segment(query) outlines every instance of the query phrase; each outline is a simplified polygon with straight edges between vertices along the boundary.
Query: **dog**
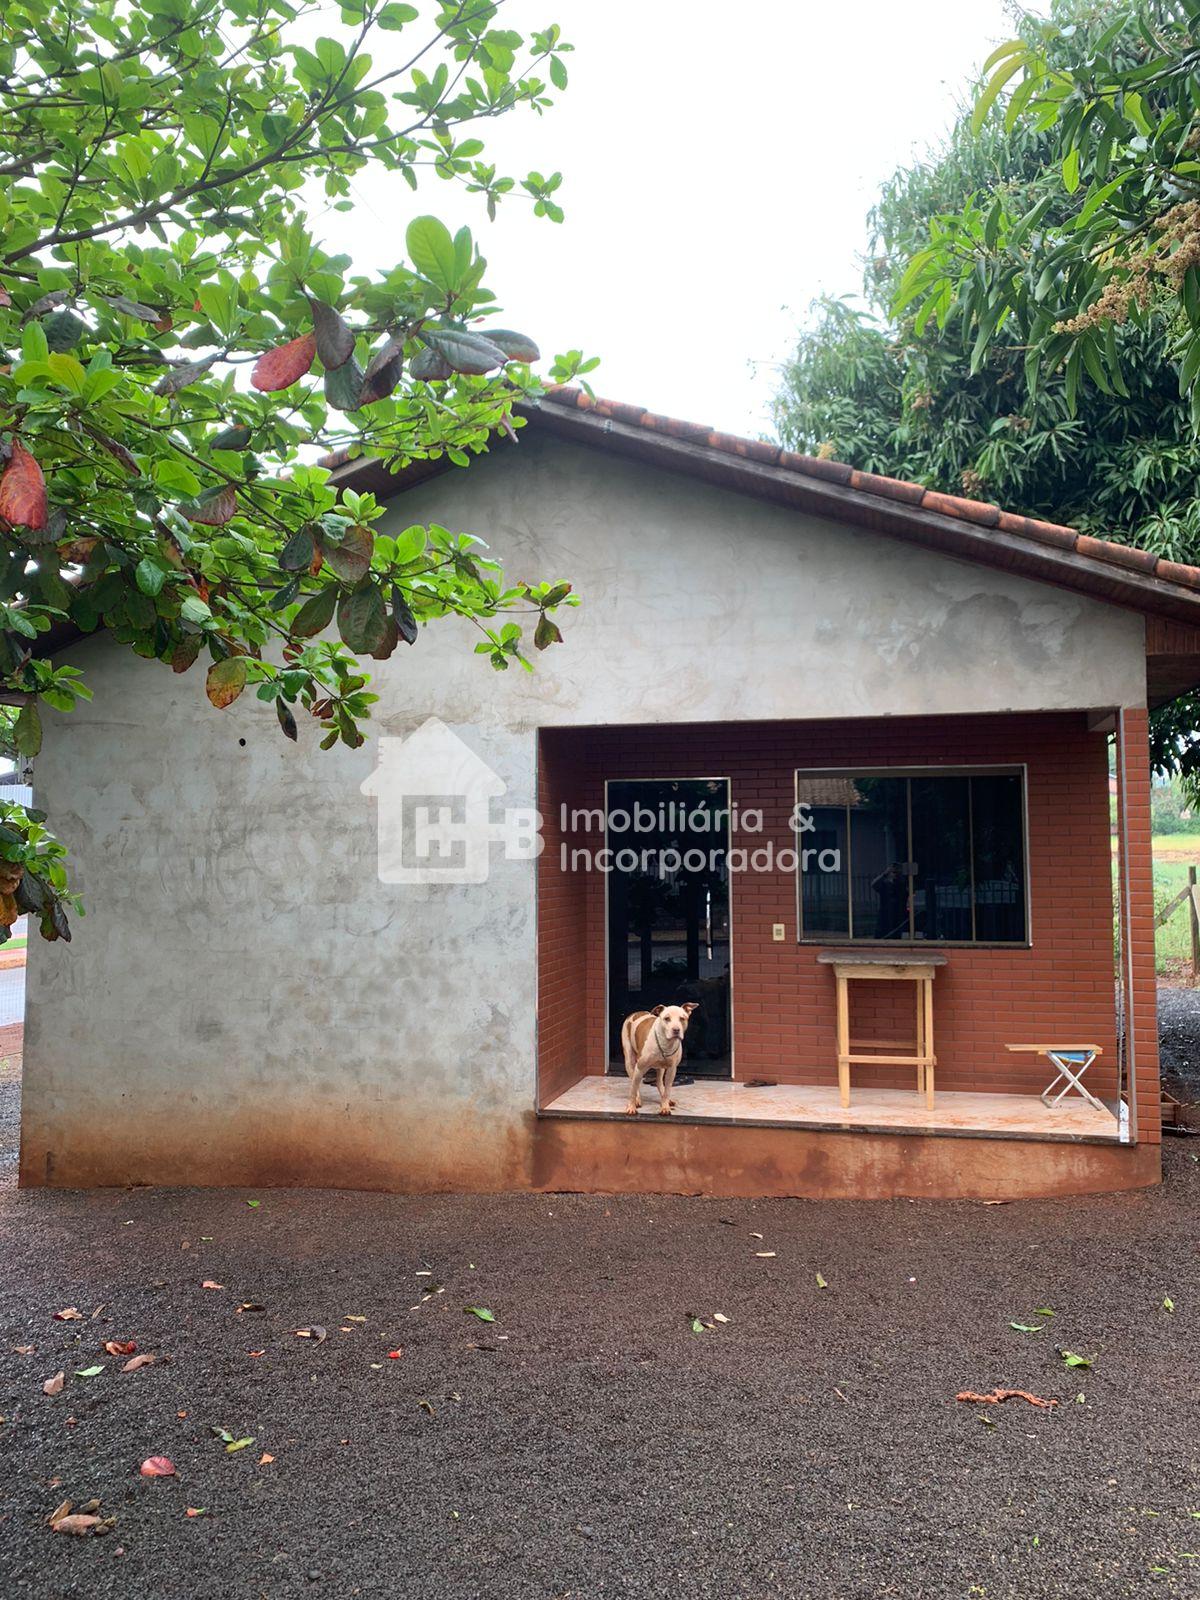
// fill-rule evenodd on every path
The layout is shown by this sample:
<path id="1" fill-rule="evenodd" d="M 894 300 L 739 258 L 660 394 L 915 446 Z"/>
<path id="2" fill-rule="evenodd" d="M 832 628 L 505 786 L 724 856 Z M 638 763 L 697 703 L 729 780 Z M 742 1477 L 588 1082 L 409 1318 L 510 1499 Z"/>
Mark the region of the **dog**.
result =
<path id="1" fill-rule="evenodd" d="M 622 1026 L 621 1041 L 626 1070 L 631 1082 L 630 1099 L 625 1111 L 627 1115 L 636 1115 L 641 1105 L 641 1087 L 643 1079 L 650 1073 L 656 1073 L 660 1102 L 660 1115 L 668 1116 L 675 1103 L 670 1097 L 670 1091 L 683 1055 L 683 1041 L 693 1011 L 697 1010 L 697 1003 L 690 1002 L 680 1006 L 655 1006 L 651 1012 L 636 1012 L 627 1018 Z"/>

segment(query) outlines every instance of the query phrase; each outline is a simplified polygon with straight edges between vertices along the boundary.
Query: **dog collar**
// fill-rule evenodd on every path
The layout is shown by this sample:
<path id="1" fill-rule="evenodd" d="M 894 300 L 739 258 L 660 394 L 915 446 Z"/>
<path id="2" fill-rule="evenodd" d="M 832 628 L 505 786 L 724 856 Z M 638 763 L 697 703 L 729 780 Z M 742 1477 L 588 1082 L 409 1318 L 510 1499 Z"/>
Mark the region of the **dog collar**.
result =
<path id="1" fill-rule="evenodd" d="M 681 1041 L 670 1041 L 671 1047 L 669 1051 L 664 1045 L 659 1030 L 659 1019 L 656 1019 L 653 1031 L 655 1040 L 660 1056 L 664 1060 L 675 1053 L 677 1049 L 681 1050 Z"/>

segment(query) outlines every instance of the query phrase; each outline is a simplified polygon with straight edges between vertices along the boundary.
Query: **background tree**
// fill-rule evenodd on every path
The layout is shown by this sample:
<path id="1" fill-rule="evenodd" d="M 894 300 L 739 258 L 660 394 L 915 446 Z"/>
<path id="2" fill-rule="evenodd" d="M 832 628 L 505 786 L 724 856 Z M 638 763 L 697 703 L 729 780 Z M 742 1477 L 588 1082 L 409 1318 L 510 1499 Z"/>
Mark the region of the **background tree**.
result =
<path id="1" fill-rule="evenodd" d="M 11 705 L 10 746 L 27 757 L 41 746 L 40 702 L 66 711 L 89 692 L 78 669 L 52 661 L 38 644 L 56 622 L 96 630 L 179 673 L 206 659 L 208 699 L 224 708 L 249 687 L 275 706 L 283 735 L 297 738 L 297 706 L 321 720 L 323 745 L 361 743 L 373 696 L 358 657 L 384 658 L 444 615 L 470 618 L 493 667 L 529 666 L 518 612 L 532 617 L 537 649 L 561 637 L 549 613 L 573 599 L 567 582 L 510 585 L 477 539 L 437 526 L 376 534 L 381 508 L 370 494 L 337 494 L 317 460 L 326 448 L 378 455 L 395 470 L 420 457 L 467 463 L 497 431 L 514 432 L 513 400 L 536 390 L 533 340 L 500 326 L 473 235 L 419 215 L 406 228 L 406 259 L 370 278 L 308 228 L 300 190 L 319 180 L 334 214 L 352 209 L 353 177 L 370 162 L 394 174 L 399 195 L 431 175 L 465 185 L 492 213 L 502 196 L 522 195 L 538 214 L 559 221 L 558 174 L 507 177 L 488 161 L 477 126 L 522 107 L 541 113 L 567 82 L 566 45 L 556 25 L 527 35 L 501 24 L 502 3 L 401 4 L 398 0 L 342 0 L 339 24 L 313 39 L 302 2 L 255 0 L 7 0 L 0 26 L 0 696 Z M 34 913 L 46 938 L 69 937 L 65 855 L 38 813 L 3 804 L 0 815 L 0 941 L 20 910 Z M 559 381 L 594 366 L 572 351 L 552 368 Z"/>
<path id="2" fill-rule="evenodd" d="M 1050 22 L 1030 16 L 985 69 L 985 87 L 935 157 L 894 175 L 873 211 L 863 310 L 835 300 L 821 304 L 783 373 L 773 410 L 778 433 L 792 447 L 835 454 L 861 468 L 896 474 L 1149 549 L 1180 562 L 1200 564 L 1200 523 L 1189 301 L 1195 269 L 1176 259 L 1184 246 L 1154 222 L 1180 203 L 1176 183 L 1200 177 L 1191 153 L 1194 89 L 1185 86 L 1194 4 L 1135 6 L 1058 0 Z M 1200 788 L 1199 704 L 1189 696 L 1154 714 L 1152 729 L 1155 762 Z M 1134 197 L 1160 183 L 1165 209 L 1132 216 Z M 1118 62 L 1134 61 L 1135 87 L 1115 88 Z M 1168 177 L 1159 159 L 1165 151 L 1182 152 Z"/>

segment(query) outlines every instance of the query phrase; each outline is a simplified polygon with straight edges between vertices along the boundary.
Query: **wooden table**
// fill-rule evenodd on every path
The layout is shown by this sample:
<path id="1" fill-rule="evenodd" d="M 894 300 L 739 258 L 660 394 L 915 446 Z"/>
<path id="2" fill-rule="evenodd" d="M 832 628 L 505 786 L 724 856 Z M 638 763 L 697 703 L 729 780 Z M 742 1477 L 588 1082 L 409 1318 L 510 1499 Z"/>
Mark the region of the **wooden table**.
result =
<path id="1" fill-rule="evenodd" d="M 924 1093 L 928 1110 L 934 1107 L 935 1054 L 933 1020 L 933 980 L 938 967 L 946 965 L 946 956 L 927 952 L 834 951 L 820 951 L 817 962 L 834 968 L 837 997 L 837 1057 L 840 1103 L 844 1109 L 850 1106 L 850 1067 L 858 1064 L 903 1065 L 916 1067 L 917 1094 Z M 856 980 L 912 981 L 916 986 L 916 1050 L 904 1053 L 852 1053 L 849 1016 L 849 982 Z"/>

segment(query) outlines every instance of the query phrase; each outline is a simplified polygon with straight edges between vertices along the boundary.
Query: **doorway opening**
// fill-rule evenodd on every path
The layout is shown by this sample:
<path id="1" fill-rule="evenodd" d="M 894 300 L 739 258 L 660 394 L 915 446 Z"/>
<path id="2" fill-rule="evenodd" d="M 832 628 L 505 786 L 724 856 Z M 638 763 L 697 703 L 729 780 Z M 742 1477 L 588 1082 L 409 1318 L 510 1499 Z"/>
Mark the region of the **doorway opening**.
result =
<path id="1" fill-rule="evenodd" d="M 730 891 L 728 865 L 730 819 L 729 780 L 723 779 L 611 780 L 606 784 L 607 904 L 607 1015 L 609 1072 L 625 1073 L 619 1034 L 628 1014 L 660 1005 L 696 1004 L 686 1038 L 683 1073 L 700 1078 L 732 1078 Z"/>

